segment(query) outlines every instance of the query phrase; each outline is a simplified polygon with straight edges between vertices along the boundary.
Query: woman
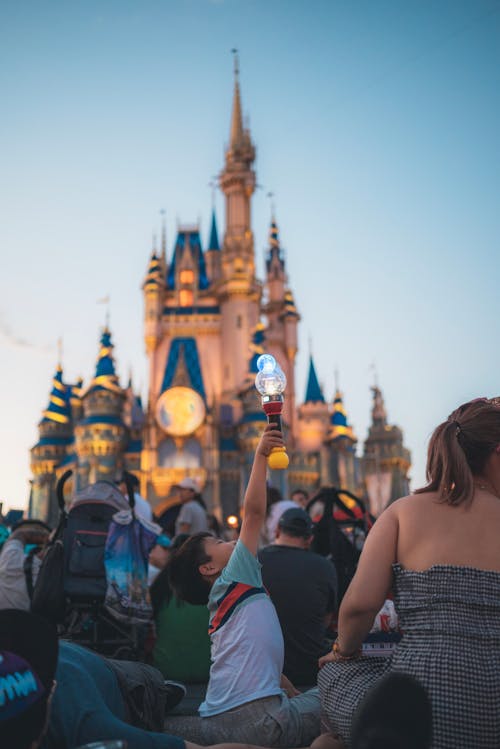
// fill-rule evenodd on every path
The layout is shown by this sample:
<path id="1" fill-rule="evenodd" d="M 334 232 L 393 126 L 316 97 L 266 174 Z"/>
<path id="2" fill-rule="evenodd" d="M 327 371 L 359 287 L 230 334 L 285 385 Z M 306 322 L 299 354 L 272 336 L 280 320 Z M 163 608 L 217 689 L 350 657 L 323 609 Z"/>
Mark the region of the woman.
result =
<path id="1" fill-rule="evenodd" d="M 391 505 L 379 518 L 367 538 L 355 576 L 344 598 L 339 615 L 339 633 L 332 652 L 320 660 L 319 683 L 323 707 L 333 733 L 349 744 L 351 715 L 364 695 L 387 671 L 405 672 L 419 680 L 427 690 L 433 709 L 433 749 L 491 749 L 500 745 L 500 401 L 483 398 L 464 404 L 436 429 L 429 444 L 426 486 Z M 391 587 L 404 636 L 390 660 L 360 657 L 362 643 Z"/>

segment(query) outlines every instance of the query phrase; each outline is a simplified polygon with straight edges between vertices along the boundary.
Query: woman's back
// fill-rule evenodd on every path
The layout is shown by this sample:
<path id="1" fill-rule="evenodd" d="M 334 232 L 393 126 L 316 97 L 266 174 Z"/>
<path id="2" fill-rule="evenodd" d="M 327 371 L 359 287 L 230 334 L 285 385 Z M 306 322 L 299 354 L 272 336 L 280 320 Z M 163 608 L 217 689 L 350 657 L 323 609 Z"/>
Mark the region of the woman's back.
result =
<path id="1" fill-rule="evenodd" d="M 500 500 L 485 490 L 476 487 L 472 501 L 469 505 L 452 506 L 439 500 L 437 494 L 433 492 L 411 495 L 395 503 L 394 508 L 398 525 L 395 562 L 400 564 L 406 569 L 422 571 L 439 564 L 474 567 L 478 569 L 500 571 L 500 546 L 498 540 L 498 530 L 500 526 Z"/>

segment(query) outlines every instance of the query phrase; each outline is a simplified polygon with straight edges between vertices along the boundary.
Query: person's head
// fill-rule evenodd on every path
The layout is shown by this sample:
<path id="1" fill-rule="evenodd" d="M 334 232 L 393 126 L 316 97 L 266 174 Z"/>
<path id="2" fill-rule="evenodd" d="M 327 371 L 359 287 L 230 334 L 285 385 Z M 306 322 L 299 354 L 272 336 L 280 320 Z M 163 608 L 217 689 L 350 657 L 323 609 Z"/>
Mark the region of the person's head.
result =
<path id="1" fill-rule="evenodd" d="M 291 500 L 304 509 L 307 507 L 309 497 L 307 492 L 303 489 L 297 489 L 292 492 L 291 496 Z"/>
<path id="2" fill-rule="evenodd" d="M 438 493 L 443 501 L 451 505 L 458 505 L 471 501 L 474 493 L 474 477 L 483 477 L 492 480 L 495 487 L 500 491 L 500 484 L 496 486 L 495 479 L 500 482 L 500 404 L 498 399 L 479 398 L 462 405 L 450 414 L 447 420 L 436 428 L 429 443 L 426 473 L 428 484 L 415 492 L 419 493 L 433 491 Z"/>
<path id="3" fill-rule="evenodd" d="M 189 477 L 185 477 L 179 484 L 180 496 L 181 503 L 185 503 L 194 499 L 198 492 L 198 486 L 197 482 L 193 479 Z"/>
<path id="4" fill-rule="evenodd" d="M 55 676 L 58 654 L 58 642 L 56 630 L 46 620 L 24 611 L 11 609 L 0 610 L 0 732 L 2 749 L 34 749 L 38 747 L 47 727 L 50 708 L 50 702 L 55 686 Z"/>
<path id="5" fill-rule="evenodd" d="M 431 705 L 425 690 L 416 680 L 406 674 L 393 672 L 379 681 L 376 686 L 367 693 L 354 714 L 351 732 L 351 749 L 430 749 L 432 736 L 432 714 Z"/>
<path id="6" fill-rule="evenodd" d="M 125 497 L 128 497 L 128 492 L 127 483 L 131 488 L 133 493 L 139 492 L 140 484 L 139 479 L 133 474 L 125 470 L 122 475 L 117 479 L 116 484 L 121 492 Z"/>
<path id="7" fill-rule="evenodd" d="M 313 537 L 313 524 L 311 519 L 307 512 L 299 507 L 287 509 L 280 517 L 278 523 L 275 543 L 279 545 L 287 545 L 307 549 L 309 548 Z"/>
<path id="8" fill-rule="evenodd" d="M 210 532 L 200 532 L 189 537 L 172 556 L 168 564 L 170 584 L 177 597 L 193 604 L 207 604 L 210 588 L 228 562 L 234 547 L 234 542 L 226 542 L 214 537 Z"/>

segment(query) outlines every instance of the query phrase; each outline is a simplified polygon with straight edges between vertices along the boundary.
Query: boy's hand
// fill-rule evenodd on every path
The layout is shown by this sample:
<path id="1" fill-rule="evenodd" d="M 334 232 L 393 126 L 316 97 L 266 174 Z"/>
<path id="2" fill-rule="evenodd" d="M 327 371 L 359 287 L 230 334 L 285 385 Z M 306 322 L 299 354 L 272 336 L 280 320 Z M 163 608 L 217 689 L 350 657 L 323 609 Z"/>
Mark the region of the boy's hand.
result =
<path id="1" fill-rule="evenodd" d="M 273 448 L 280 447 L 284 447 L 284 442 L 282 432 L 275 426 L 277 425 L 271 423 L 267 425 L 261 437 L 257 447 L 256 453 L 268 458 Z"/>

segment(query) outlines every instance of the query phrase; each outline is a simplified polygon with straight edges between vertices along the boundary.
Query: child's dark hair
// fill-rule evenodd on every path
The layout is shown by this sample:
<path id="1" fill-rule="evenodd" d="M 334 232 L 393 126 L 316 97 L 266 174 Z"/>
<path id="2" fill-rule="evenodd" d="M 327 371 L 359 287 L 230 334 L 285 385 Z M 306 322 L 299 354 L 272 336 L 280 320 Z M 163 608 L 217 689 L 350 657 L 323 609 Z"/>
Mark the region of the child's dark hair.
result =
<path id="1" fill-rule="evenodd" d="M 173 555 L 168 564 L 170 584 L 176 596 L 180 599 L 192 604 L 199 605 L 207 603 L 210 589 L 210 584 L 204 579 L 199 570 L 200 565 L 210 561 L 210 557 L 205 553 L 204 542 L 206 538 L 213 537 L 210 532 L 200 532 L 189 537 Z"/>

